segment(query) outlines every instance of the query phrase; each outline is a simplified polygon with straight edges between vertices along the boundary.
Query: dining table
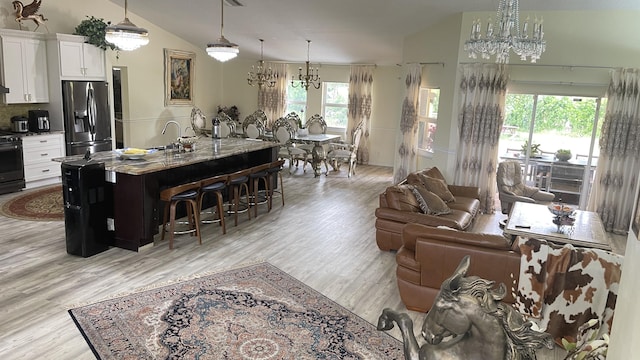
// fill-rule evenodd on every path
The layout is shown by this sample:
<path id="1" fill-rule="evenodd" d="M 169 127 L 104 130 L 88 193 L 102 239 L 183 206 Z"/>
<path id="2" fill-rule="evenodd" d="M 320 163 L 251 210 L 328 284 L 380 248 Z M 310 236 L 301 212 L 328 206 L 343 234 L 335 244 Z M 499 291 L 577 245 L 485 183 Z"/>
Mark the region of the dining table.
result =
<path id="1" fill-rule="evenodd" d="M 320 167 L 323 160 L 326 160 L 326 154 L 323 146 L 332 142 L 336 142 L 337 140 L 341 139 L 341 135 L 327 134 L 312 134 L 302 135 L 296 134 L 291 140 L 292 142 L 302 144 L 314 144 L 311 152 L 312 160 L 311 164 L 314 171 L 314 177 L 317 177 L 321 175 Z"/>

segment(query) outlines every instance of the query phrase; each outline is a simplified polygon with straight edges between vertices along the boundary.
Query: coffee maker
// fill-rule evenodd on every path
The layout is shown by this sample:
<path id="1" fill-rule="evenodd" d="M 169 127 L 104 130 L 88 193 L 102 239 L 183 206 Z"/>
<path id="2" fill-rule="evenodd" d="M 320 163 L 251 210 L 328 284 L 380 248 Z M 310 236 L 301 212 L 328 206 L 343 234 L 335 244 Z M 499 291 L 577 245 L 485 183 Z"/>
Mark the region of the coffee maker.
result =
<path id="1" fill-rule="evenodd" d="M 49 112 L 46 110 L 29 110 L 28 115 L 29 131 L 38 133 L 45 132 L 50 132 Z"/>

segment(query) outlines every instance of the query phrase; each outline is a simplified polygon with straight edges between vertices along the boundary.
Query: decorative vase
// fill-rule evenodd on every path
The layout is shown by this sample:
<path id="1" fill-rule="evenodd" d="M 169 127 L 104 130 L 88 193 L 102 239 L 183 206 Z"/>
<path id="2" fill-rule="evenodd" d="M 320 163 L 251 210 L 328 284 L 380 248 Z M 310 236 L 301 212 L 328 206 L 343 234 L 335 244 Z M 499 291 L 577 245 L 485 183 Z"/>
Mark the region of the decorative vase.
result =
<path id="1" fill-rule="evenodd" d="M 309 134 L 308 129 L 303 128 L 299 128 L 297 131 L 298 136 L 299 136 L 303 137 L 308 135 Z"/>
<path id="2" fill-rule="evenodd" d="M 563 153 L 557 152 L 555 155 L 556 159 L 560 161 L 568 161 L 570 158 L 571 160 L 572 155 L 571 153 L 561 152 Z"/>

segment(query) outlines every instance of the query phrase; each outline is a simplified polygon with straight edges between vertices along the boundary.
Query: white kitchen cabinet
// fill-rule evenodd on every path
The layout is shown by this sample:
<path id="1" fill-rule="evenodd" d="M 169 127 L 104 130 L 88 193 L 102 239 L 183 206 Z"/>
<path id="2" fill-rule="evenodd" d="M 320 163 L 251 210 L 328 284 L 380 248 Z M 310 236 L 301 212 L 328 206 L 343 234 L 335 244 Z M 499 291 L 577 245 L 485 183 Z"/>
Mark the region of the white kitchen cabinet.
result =
<path id="1" fill-rule="evenodd" d="M 23 152 L 24 168 L 26 188 L 31 188 L 39 186 L 57 183 L 61 181 L 61 163 L 52 161 L 53 158 L 64 157 L 64 134 L 60 133 L 52 133 L 30 136 L 23 136 Z"/>
<path id="2" fill-rule="evenodd" d="M 2 45 L 2 82 L 9 90 L 4 99 L 6 104 L 32 103 L 49 103 L 49 96 L 46 42 L 42 34 L 25 31 L 8 30 L 4 29 L 0 31 Z"/>
<path id="3" fill-rule="evenodd" d="M 63 80 L 106 80 L 105 55 L 103 50 L 93 45 L 87 43 L 71 41 L 59 41 L 60 61 L 60 75 Z"/>

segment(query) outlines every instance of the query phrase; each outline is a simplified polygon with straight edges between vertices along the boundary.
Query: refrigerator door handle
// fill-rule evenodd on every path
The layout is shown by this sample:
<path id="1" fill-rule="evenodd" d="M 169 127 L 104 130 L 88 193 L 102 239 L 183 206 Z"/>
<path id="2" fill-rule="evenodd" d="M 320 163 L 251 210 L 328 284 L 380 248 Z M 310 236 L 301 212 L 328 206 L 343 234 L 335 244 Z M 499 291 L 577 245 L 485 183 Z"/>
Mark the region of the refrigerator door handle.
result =
<path id="1" fill-rule="evenodd" d="M 92 140 L 95 140 L 95 134 L 96 114 L 97 110 L 95 101 L 93 88 L 89 85 L 87 89 L 87 110 L 89 121 L 89 131 L 91 135 Z"/>

